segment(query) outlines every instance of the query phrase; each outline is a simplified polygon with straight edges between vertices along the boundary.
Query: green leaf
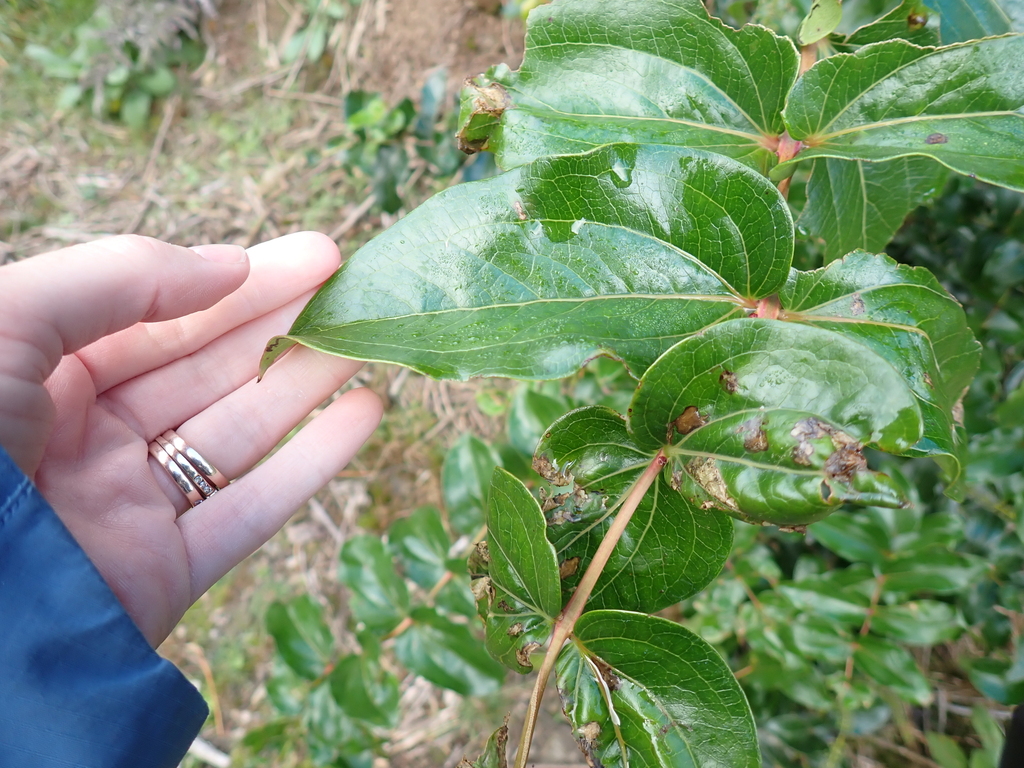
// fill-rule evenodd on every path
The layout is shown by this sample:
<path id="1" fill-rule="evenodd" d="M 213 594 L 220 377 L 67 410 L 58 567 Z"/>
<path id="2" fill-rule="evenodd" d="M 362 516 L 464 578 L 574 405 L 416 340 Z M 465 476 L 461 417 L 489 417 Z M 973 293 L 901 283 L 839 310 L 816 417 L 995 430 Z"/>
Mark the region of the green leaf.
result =
<path id="1" fill-rule="evenodd" d="M 941 14 L 941 23 L 940 32 L 944 43 L 951 43 L 1004 34 L 1013 31 L 1024 31 L 1024 10 L 1017 0 L 1004 0 L 1000 3 L 995 0 L 927 0 L 927 4 Z"/>
<path id="2" fill-rule="evenodd" d="M 714 510 L 702 510 L 690 505 L 659 476 L 640 503 L 597 582 L 588 602 L 588 608 L 611 608 L 654 612 L 700 591 L 718 575 L 733 545 L 733 524 L 729 518 Z M 599 405 L 570 412 L 551 427 L 538 448 L 535 468 L 557 485 L 574 484 L 570 492 L 549 501 L 547 535 L 555 547 L 562 570 L 562 589 L 565 600 L 575 589 L 613 519 L 613 507 L 653 459 L 653 453 L 640 450 L 628 433 L 622 416 Z"/>
<path id="3" fill-rule="evenodd" d="M 875 21 L 859 28 L 849 35 L 843 42 L 848 45 L 864 45 L 898 38 L 907 40 L 917 45 L 925 46 L 938 44 L 939 40 L 938 34 L 932 26 L 927 24 L 929 8 L 923 0 L 904 0 L 896 8 Z"/>
<path id="4" fill-rule="evenodd" d="M 490 694 L 499 689 L 506 673 L 504 669 L 490 657 L 466 625 L 454 623 L 428 608 L 417 608 L 412 611 L 413 625 L 395 639 L 394 654 L 406 668 L 437 686 L 452 690 L 464 696 L 477 696 Z"/>
<path id="5" fill-rule="evenodd" d="M 391 557 L 378 537 L 369 535 L 357 535 L 347 540 L 342 547 L 340 555 L 339 580 L 348 587 L 351 593 L 349 604 L 353 618 L 375 633 L 384 634 L 394 628 L 409 611 L 409 596 L 405 582 L 396 571 Z"/>
<path id="6" fill-rule="evenodd" d="M 781 525 L 801 525 L 823 518 L 844 501 L 881 506 L 900 506 L 903 493 L 887 476 L 868 470 L 862 451 L 866 443 L 891 452 L 908 450 L 920 439 L 922 424 L 917 403 L 898 372 L 868 348 L 831 331 L 769 319 L 746 319 L 721 323 L 676 345 L 653 365 L 642 378 L 630 408 L 629 429 L 639 447 L 652 451 L 668 443 L 673 483 L 692 504 L 703 509 L 716 508 L 744 520 Z"/>
<path id="7" fill-rule="evenodd" d="M 798 610 L 810 614 L 818 614 L 854 626 L 859 626 L 867 614 L 869 601 L 850 591 L 838 589 L 833 585 L 822 583 L 816 580 L 779 585 L 775 590 Z"/>
<path id="8" fill-rule="evenodd" d="M 924 432 L 912 448 L 890 449 L 904 455 L 932 457 L 939 463 L 949 484 L 954 487 L 963 469 L 964 438 L 954 425 L 954 408 L 977 370 L 981 349 L 968 327 L 962 308 L 927 270 L 900 265 L 888 257 L 855 252 L 821 269 L 806 273 L 794 271 L 779 297 L 789 318 L 850 337 L 882 357 L 899 372 L 913 394 L 923 418 Z"/>
<path id="9" fill-rule="evenodd" d="M 286 603 L 275 601 L 267 610 L 266 619 L 268 631 L 274 639 L 277 651 L 288 666 L 297 674 L 307 679 L 314 679 L 323 674 L 333 654 L 333 637 L 329 628 L 323 620 L 321 607 L 306 594 Z"/>
<path id="10" fill-rule="evenodd" d="M 1024 702 L 1024 681 L 1009 661 L 995 658 L 980 658 L 968 660 L 964 663 L 973 686 L 986 697 L 1002 704 L 1015 705 Z"/>
<path id="11" fill-rule="evenodd" d="M 451 543 L 445 530 L 439 510 L 433 507 L 421 507 L 408 516 L 393 521 L 388 530 L 388 547 L 392 555 L 399 561 L 406 576 L 420 587 L 428 590 L 434 587 L 447 571 L 448 553 Z"/>
<path id="12" fill-rule="evenodd" d="M 161 66 L 141 76 L 138 80 L 139 87 L 154 97 L 161 98 L 170 94 L 174 89 L 177 83 L 175 76 L 171 70 L 165 66 Z"/>
<path id="13" fill-rule="evenodd" d="M 963 751 L 954 739 L 943 734 L 928 731 L 925 735 L 932 758 L 942 768 L 968 768 L 967 758 Z"/>
<path id="14" fill-rule="evenodd" d="M 543 156 L 586 151 L 604 144 L 626 141 L 644 144 L 668 144 L 706 148 L 766 171 L 775 161 L 770 141 L 784 130 L 779 114 L 798 71 L 798 53 L 790 41 L 761 26 L 747 26 L 737 31 L 710 17 L 699 0 L 652 0 L 642 3 L 610 3 L 603 0 L 569 0 L 545 7 L 529 17 L 524 63 L 516 73 L 501 66 L 469 84 L 463 96 L 463 143 L 496 152 L 499 165 L 509 169 Z"/>
<path id="15" fill-rule="evenodd" d="M 784 174 L 791 164 L 802 159 L 825 157 L 878 161 L 910 156 L 930 157 L 957 172 L 1013 189 L 1024 190 L 1024 115 L 1019 111 L 1024 104 L 1024 69 L 1005 66 L 1007 61 L 1024 60 L 1024 36 L 1013 35 L 936 48 L 922 48 L 900 39 L 866 46 L 854 54 L 840 54 L 819 61 L 801 77 L 789 97 L 784 115 L 791 136 L 807 144 L 794 161 L 780 165 L 775 173 Z"/>
<path id="16" fill-rule="evenodd" d="M 826 548 L 852 563 L 867 563 L 873 565 L 882 564 L 890 553 L 891 542 L 887 531 L 873 519 L 864 515 L 838 514 L 814 524 L 808 529 L 811 535 Z"/>
<path id="17" fill-rule="evenodd" d="M 491 654 L 511 670 L 526 673 L 533 669 L 528 656 L 546 641 L 556 617 L 562 609 L 562 597 L 559 581 L 559 571 L 554 549 L 545 536 L 546 521 L 537 502 L 523 483 L 499 467 L 493 474 L 487 522 L 488 581 L 486 586 L 488 605 L 485 617 L 486 645 Z"/>
<path id="18" fill-rule="evenodd" d="M 1000 761 L 1000 756 L 1003 750 L 1004 740 L 1003 732 L 990 711 L 983 706 L 976 704 L 972 709 L 971 722 L 982 741 L 983 750 L 987 755 L 992 766 L 996 766 Z"/>
<path id="19" fill-rule="evenodd" d="M 728 666 L 711 646 L 686 629 L 670 621 L 641 614 L 618 611 L 595 611 L 584 614 L 576 624 L 574 640 L 561 653 L 556 668 L 556 682 L 563 704 L 588 763 L 609 768 L 671 766 L 728 766 L 732 768 L 759 768 L 761 761 L 753 718 L 744 695 Z"/>
<path id="20" fill-rule="evenodd" d="M 328 678 L 332 696 L 342 710 L 352 718 L 387 728 L 395 728 L 400 712 L 398 705 L 399 695 L 399 682 L 396 676 L 384 670 L 378 662 L 363 655 L 351 654 L 340 658 Z"/>
<path id="21" fill-rule="evenodd" d="M 152 96 L 145 91 L 138 88 L 132 88 L 126 92 L 121 102 L 120 116 L 122 121 L 130 128 L 139 131 L 145 128 L 149 118 L 152 101 Z"/>
<path id="22" fill-rule="evenodd" d="M 521 452 L 529 456 L 533 455 L 539 441 L 547 428 L 565 413 L 568 409 L 563 399 L 556 399 L 541 392 L 536 391 L 527 384 L 521 384 L 517 389 L 512 399 L 507 422 L 507 431 L 510 443 Z"/>
<path id="23" fill-rule="evenodd" d="M 838 26 L 842 19 L 842 11 L 841 0 L 814 0 L 808 13 L 799 26 L 797 33 L 797 43 L 802 46 L 813 44 L 832 33 Z"/>
<path id="24" fill-rule="evenodd" d="M 881 685 L 890 688 L 906 700 L 921 705 L 930 704 L 932 697 L 930 683 L 920 670 L 909 652 L 893 643 L 869 635 L 859 638 L 854 654 L 854 660 L 856 669 Z"/>
<path id="25" fill-rule="evenodd" d="M 910 593 L 925 592 L 936 594 L 954 593 L 965 589 L 980 578 L 986 569 L 985 562 L 979 557 L 952 552 L 942 546 L 924 549 L 911 555 L 899 557 L 885 563 L 880 570 L 886 575 L 885 591 Z"/>
<path id="26" fill-rule="evenodd" d="M 948 170 L 930 159 L 918 157 L 907 157 L 879 163 L 822 158 L 813 161 L 811 175 L 807 188 L 807 201 L 797 223 L 799 229 L 823 241 L 824 261 L 828 263 L 856 249 L 879 251 L 887 245 L 910 212 L 940 191 L 948 175 Z"/>
<path id="27" fill-rule="evenodd" d="M 877 608 L 872 620 L 871 630 L 878 634 L 909 645 L 933 646 L 955 639 L 964 631 L 963 621 L 956 609 L 949 604 L 931 600 L 918 600 L 899 605 L 884 605 Z"/>
<path id="28" fill-rule="evenodd" d="M 497 375 L 538 379 L 563 377 L 601 353 L 621 358 L 638 374 L 676 341 L 723 319 L 740 316 L 754 299 L 774 293 L 785 283 L 792 257 L 792 223 L 786 202 L 766 178 L 724 157 L 688 149 L 657 146 L 612 145 L 584 155 L 542 159 L 493 179 L 455 186 L 439 194 L 358 251 L 318 292 L 285 337 L 272 340 L 263 358 L 264 369 L 295 342 L 338 355 L 395 362 L 439 378 Z"/>
<path id="29" fill-rule="evenodd" d="M 462 534 L 474 534 L 483 526 L 490 481 L 495 468 L 502 463 L 495 451 L 486 443 L 466 432 L 446 454 L 441 475 L 442 491 L 449 520 L 453 529 Z"/>
<path id="30" fill-rule="evenodd" d="M 784 637 L 788 638 L 794 650 L 807 658 L 843 664 L 850 655 L 852 648 L 852 639 L 850 633 L 844 630 L 843 626 L 827 618 L 810 614 L 800 616 L 790 624 L 781 625 L 780 630 Z"/>

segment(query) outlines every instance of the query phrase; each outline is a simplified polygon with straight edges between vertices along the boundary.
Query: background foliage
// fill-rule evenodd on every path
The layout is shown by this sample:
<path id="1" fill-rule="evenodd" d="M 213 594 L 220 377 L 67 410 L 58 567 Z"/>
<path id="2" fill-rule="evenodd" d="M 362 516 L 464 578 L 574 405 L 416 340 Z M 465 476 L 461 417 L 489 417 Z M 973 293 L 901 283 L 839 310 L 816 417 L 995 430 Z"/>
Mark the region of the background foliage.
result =
<path id="1" fill-rule="evenodd" d="M 917 502 L 912 511 L 843 512 L 813 526 L 808 537 L 739 525 L 727 567 L 705 592 L 667 609 L 668 616 L 715 644 L 737 676 L 754 710 L 766 765 L 842 765 L 869 758 L 885 765 L 906 765 L 906 750 L 942 766 L 994 765 L 1004 708 L 1024 698 L 1019 647 L 1021 547 L 1018 527 L 1024 489 L 1021 313 L 1024 278 L 1020 195 L 962 178 L 946 182 L 932 178 L 907 191 L 906 209 L 941 189 L 929 208 L 917 209 L 887 249 L 900 262 L 929 267 L 966 307 L 969 325 L 983 345 L 982 367 L 965 402 L 968 449 L 966 499 L 958 503 L 945 498 L 934 466 L 875 457 Z M 547 425 L 576 405 L 600 403 L 623 413 L 632 390 L 619 365 L 599 360 L 568 381 L 506 389 L 485 383 L 469 395 L 472 409 L 506 422 L 502 436 L 485 442 L 466 435 L 454 445 L 438 472 L 445 508 L 422 508 L 405 515 L 362 516 L 364 527 L 387 536 L 349 536 L 336 563 L 337 580 L 348 588 L 350 613 L 315 592 L 270 604 L 265 623 L 279 656 L 264 686 L 276 716 L 238 742 L 237 759 L 255 764 L 372 764 L 375 755 L 388 754 L 401 707 L 417 678 L 462 694 L 493 697 L 501 675 L 469 636 L 474 608 L 462 559 L 480 533 L 492 469 L 499 465 L 534 484 L 528 459 Z M 453 113 L 431 106 L 431 93 L 445 90 L 433 78 L 413 105 L 354 88 L 336 108 L 346 124 L 331 141 L 318 141 L 303 159 L 308 170 L 329 160 L 359 182 L 374 211 L 395 212 L 416 184 L 403 186 L 423 166 L 419 179 L 450 178 L 459 159 L 442 138 L 453 127 Z M 770 21 L 794 35 L 806 8 L 732 2 L 720 10 L 733 21 Z M 799 267 L 810 269 L 831 256 L 812 240 L 798 251 Z M 815 194 L 803 169 L 793 179 L 794 206 Z M 847 16 L 881 14 L 886 6 L 846 3 Z M 383 509 L 391 492 L 379 486 L 372 491 Z M 829 240 L 818 224 L 805 220 L 800 226 Z M 303 62 L 303 71 L 315 77 L 314 62 Z M 302 19 L 318 19 L 312 6 Z"/>

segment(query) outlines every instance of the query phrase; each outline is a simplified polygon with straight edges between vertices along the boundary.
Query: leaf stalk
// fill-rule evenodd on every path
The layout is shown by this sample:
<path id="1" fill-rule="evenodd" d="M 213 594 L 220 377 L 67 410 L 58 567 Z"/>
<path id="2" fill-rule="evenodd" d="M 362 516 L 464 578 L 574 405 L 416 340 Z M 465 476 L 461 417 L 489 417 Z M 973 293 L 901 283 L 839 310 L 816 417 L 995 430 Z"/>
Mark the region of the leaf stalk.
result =
<path id="1" fill-rule="evenodd" d="M 526 768 L 530 748 L 546 685 L 562 647 L 570 635 L 585 606 L 615 547 L 644 496 L 668 460 L 662 448 L 628 492 L 618 513 L 609 528 L 568 603 L 555 621 L 547 650 L 539 670 L 529 703 L 515 761 L 514 768 Z"/>

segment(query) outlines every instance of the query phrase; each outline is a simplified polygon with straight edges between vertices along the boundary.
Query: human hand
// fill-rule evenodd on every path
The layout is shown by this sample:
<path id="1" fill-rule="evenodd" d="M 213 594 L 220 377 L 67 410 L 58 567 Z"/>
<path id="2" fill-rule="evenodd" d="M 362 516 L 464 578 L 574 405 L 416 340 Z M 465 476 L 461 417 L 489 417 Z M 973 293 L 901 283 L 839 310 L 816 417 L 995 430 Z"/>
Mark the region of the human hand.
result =
<path id="1" fill-rule="evenodd" d="M 34 482 L 96 566 L 150 643 L 156 647 L 170 632 L 186 610 L 213 583 L 277 532 L 287 519 L 344 466 L 380 422 L 382 404 L 370 390 L 354 389 L 341 396 L 257 468 L 238 478 L 262 459 L 309 413 L 355 373 L 362 364 L 296 348 L 256 383 L 261 352 L 268 338 L 285 331 L 318 286 L 338 268 L 339 254 L 332 240 L 314 233 L 299 233 L 253 247 L 248 256 L 237 246 L 215 245 L 188 249 L 137 236 L 115 237 L 46 254 L 0 268 L 0 444 Z M 235 482 L 194 508 L 148 451 L 149 441 L 171 428 Z"/>

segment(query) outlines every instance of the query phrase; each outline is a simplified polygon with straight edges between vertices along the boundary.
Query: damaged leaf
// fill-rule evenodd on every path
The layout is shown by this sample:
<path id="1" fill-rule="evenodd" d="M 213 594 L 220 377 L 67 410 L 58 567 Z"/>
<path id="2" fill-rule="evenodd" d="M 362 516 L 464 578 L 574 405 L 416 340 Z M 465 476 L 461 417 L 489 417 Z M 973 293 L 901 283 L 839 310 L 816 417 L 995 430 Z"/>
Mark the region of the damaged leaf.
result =
<path id="1" fill-rule="evenodd" d="M 891 449 L 903 455 L 932 457 L 939 463 L 950 486 L 947 492 L 956 496 L 964 459 L 965 441 L 963 429 L 954 424 L 954 407 L 977 370 L 981 349 L 967 325 L 963 310 L 928 270 L 901 265 L 886 256 L 876 256 L 859 251 L 814 272 L 794 272 L 779 296 L 792 319 L 832 331 L 865 345 L 899 371 L 918 404 L 923 422 L 923 435 L 911 446 Z"/>
<path id="2" fill-rule="evenodd" d="M 590 596 L 588 607 L 648 611 L 657 611 L 703 589 L 718 575 L 732 547 L 733 525 L 727 516 L 717 512 L 694 509 L 660 477 L 642 500 Z M 639 476 L 656 453 L 642 451 L 628 434 L 622 416 L 603 406 L 591 406 L 571 412 L 551 426 L 538 449 L 538 457 L 563 472 L 571 473 L 578 488 L 585 492 L 568 496 L 555 514 L 561 513 L 558 524 L 549 524 L 546 534 L 555 546 L 560 563 L 578 562 L 573 571 L 563 567 L 562 591 L 565 598 L 572 594 L 615 514 L 611 508 Z"/>
<path id="3" fill-rule="evenodd" d="M 723 323 L 678 344 L 651 367 L 641 381 L 630 408 L 629 429 L 636 446 L 651 452 L 663 446 L 666 427 L 684 405 L 695 404 L 705 423 L 684 434 L 674 436 L 668 447 L 670 480 L 690 505 L 702 510 L 720 510 L 744 520 L 794 526 L 819 520 L 845 501 L 880 506 L 900 506 L 903 495 L 887 476 L 868 470 L 862 450 L 869 443 L 891 452 L 909 450 L 919 441 L 922 428 L 919 406 L 898 371 L 869 349 L 836 333 L 776 320 L 750 319 Z M 727 365 L 730 385 L 724 388 L 721 383 Z"/>
<path id="4" fill-rule="evenodd" d="M 486 645 L 489 652 L 510 669 L 524 673 L 533 669 L 528 658 L 547 638 L 555 618 L 562 608 L 559 568 L 554 549 L 545 536 L 546 521 L 537 502 L 520 480 L 500 468 L 495 470 L 491 480 L 490 503 L 487 516 L 489 561 L 487 568 L 489 587 L 485 612 Z"/>

